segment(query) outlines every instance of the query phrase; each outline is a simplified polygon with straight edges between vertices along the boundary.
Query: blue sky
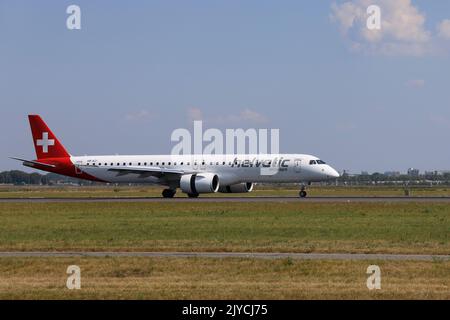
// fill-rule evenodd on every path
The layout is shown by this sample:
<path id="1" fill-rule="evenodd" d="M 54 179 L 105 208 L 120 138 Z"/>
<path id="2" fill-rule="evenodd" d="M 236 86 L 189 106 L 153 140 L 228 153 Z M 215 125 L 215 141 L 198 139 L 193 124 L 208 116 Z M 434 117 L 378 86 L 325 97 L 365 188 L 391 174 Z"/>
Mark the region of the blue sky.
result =
<path id="1" fill-rule="evenodd" d="M 280 128 L 280 152 L 314 154 L 327 161 L 339 170 L 360 171 L 406 170 L 409 166 L 424 170 L 450 170 L 450 2 L 443 0 L 429 1 L 389 0 L 316 1 L 18 1 L 0 0 L 0 143 L 1 147 L 0 170 L 21 168 L 20 164 L 10 161 L 7 156 L 35 157 L 26 116 L 30 113 L 41 114 L 72 154 L 140 154 L 169 153 L 173 146 L 169 136 L 175 128 L 192 128 L 192 117 L 203 118 L 205 127 L 232 128 Z M 379 4 L 382 11 L 382 28 L 375 39 L 364 33 L 365 18 L 360 15 L 367 4 Z M 79 5 L 82 13 L 81 30 L 68 30 L 66 8 L 71 4 Z"/>

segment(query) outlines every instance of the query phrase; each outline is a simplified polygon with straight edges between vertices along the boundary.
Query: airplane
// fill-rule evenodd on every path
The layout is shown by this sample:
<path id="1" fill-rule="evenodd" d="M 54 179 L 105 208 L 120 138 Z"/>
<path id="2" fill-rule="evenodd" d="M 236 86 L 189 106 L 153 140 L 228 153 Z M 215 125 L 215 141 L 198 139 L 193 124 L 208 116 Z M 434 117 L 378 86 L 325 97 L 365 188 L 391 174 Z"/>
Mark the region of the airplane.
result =
<path id="1" fill-rule="evenodd" d="M 40 170 L 67 176 L 96 182 L 111 183 L 142 183 L 166 186 L 162 193 L 163 198 L 173 198 L 178 188 L 190 198 L 195 198 L 204 193 L 247 193 L 252 191 L 255 183 L 298 183 L 302 186 L 298 195 L 303 198 L 307 196 L 306 185 L 316 182 L 339 178 L 339 173 L 329 165 L 317 157 L 304 154 L 268 154 L 204 155 L 200 154 L 180 155 L 121 155 L 99 156 L 71 156 L 58 139 L 39 115 L 28 115 L 37 158 L 36 160 L 30 160 L 14 157 L 10 158 L 19 161 L 25 166 Z"/>

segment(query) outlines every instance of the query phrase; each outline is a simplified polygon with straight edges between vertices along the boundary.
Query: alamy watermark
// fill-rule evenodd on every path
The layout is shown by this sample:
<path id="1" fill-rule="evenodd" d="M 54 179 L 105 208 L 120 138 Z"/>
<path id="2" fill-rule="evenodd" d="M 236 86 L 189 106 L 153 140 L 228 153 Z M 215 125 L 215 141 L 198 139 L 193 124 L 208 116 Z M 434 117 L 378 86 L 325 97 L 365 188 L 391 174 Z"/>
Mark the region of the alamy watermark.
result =
<path id="1" fill-rule="evenodd" d="M 77 289 L 77 290 L 81 289 L 81 270 L 79 266 L 75 265 L 71 265 L 67 268 L 66 273 L 69 274 L 69 275 L 66 282 L 66 287 L 70 290 L 72 290 Z"/>
<path id="2" fill-rule="evenodd" d="M 367 8 L 366 12 L 368 16 L 366 23 L 367 29 L 372 30 L 380 30 L 381 28 L 381 9 L 379 6 L 375 5 L 371 5 Z"/>
<path id="3" fill-rule="evenodd" d="M 226 129 L 224 132 L 216 128 L 211 128 L 203 130 L 203 121 L 194 121 L 193 126 L 193 133 L 187 129 L 183 128 L 179 128 L 174 130 L 171 135 L 171 142 L 175 143 L 171 151 L 171 156 L 186 155 L 191 155 L 194 167 L 208 164 L 204 162 L 205 155 L 220 155 L 223 157 L 214 159 L 216 164 L 223 164 L 235 167 L 253 167 L 260 168 L 260 175 L 274 175 L 283 170 L 287 165 L 286 161 L 281 158 L 272 159 L 271 154 L 275 155 L 279 154 L 280 146 L 280 129 L 260 129 L 250 128 L 245 130 L 241 128 L 235 129 Z M 244 158 L 229 158 L 234 155 L 239 155 Z M 257 157 L 257 155 L 266 155 L 266 157 Z"/>
<path id="4" fill-rule="evenodd" d="M 238 129 L 226 129 L 224 134 L 220 129 L 212 128 L 203 131 L 203 121 L 194 121 L 193 126 L 193 135 L 188 129 L 182 128 L 175 129 L 171 135 L 171 141 L 176 143 L 171 152 L 172 155 L 203 154 L 209 155 L 228 154 L 279 154 L 279 129 L 258 129 L 250 128 L 245 130 L 240 128 Z"/>
<path id="5" fill-rule="evenodd" d="M 368 289 L 371 290 L 375 290 L 373 289 L 380 290 L 381 288 L 381 270 L 379 266 L 375 265 L 371 265 L 367 267 L 366 273 L 370 275 L 367 280 L 366 284 Z"/>
<path id="6" fill-rule="evenodd" d="M 66 18 L 66 25 L 67 29 L 72 30 L 80 30 L 81 28 L 81 8 L 77 5 L 69 5 L 66 10 L 66 13 L 70 15 Z"/>

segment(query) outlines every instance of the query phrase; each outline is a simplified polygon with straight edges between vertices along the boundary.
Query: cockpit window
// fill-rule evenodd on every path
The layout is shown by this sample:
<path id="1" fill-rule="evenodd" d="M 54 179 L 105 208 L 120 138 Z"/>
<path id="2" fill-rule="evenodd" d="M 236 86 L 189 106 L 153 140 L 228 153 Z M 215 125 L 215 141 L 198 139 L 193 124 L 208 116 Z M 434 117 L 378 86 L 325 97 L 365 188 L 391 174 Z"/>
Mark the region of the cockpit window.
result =
<path id="1" fill-rule="evenodd" d="M 327 164 L 323 161 L 318 159 L 319 160 L 310 160 L 309 164 L 311 165 L 322 164 Z"/>

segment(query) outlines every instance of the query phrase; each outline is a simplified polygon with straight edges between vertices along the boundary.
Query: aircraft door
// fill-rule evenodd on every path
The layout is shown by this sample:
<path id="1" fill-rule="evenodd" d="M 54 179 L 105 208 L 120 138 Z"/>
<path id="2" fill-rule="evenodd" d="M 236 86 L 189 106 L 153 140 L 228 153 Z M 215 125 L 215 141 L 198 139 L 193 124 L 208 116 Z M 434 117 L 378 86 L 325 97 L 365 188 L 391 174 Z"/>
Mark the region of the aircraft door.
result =
<path id="1" fill-rule="evenodd" d="M 300 173 L 301 171 L 301 164 L 302 160 L 300 159 L 295 159 L 294 162 L 294 169 L 295 173 Z"/>
<path id="2" fill-rule="evenodd" d="M 193 170 L 198 170 L 198 168 L 199 164 L 197 159 L 192 158 L 192 164 Z"/>
<path id="3" fill-rule="evenodd" d="M 80 170 L 79 166 L 82 165 L 82 161 L 76 161 L 75 166 L 74 164 L 75 169 L 75 173 L 78 175 L 81 175 L 83 173 L 81 169 Z"/>

